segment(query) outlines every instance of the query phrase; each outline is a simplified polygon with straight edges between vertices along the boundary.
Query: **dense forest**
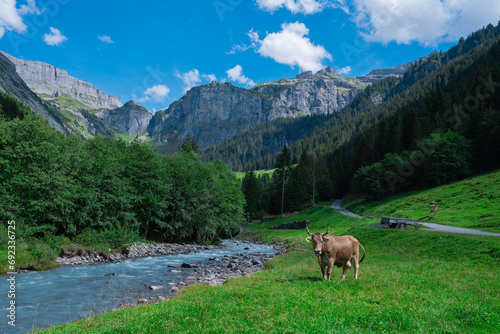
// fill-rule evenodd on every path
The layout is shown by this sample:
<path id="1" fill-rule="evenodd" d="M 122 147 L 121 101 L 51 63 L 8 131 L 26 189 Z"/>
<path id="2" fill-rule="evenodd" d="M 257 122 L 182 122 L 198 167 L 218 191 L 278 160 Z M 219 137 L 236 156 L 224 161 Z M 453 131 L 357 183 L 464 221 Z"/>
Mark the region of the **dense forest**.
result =
<path id="1" fill-rule="evenodd" d="M 182 152 L 172 156 L 160 156 L 149 144 L 138 141 L 128 142 L 111 138 L 99 137 L 83 140 L 75 136 L 65 137 L 50 127 L 46 121 L 5 94 L 0 93 L 0 221 L 16 220 L 19 238 L 41 238 L 60 235 L 72 239 L 87 235 L 103 233 L 122 236 L 131 235 L 153 240 L 210 242 L 217 241 L 220 237 L 234 233 L 243 219 L 244 200 L 240 183 L 224 163 L 217 161 L 210 163 L 203 163 L 200 158 L 195 143 L 188 142 L 184 143 Z"/>
<path id="2" fill-rule="evenodd" d="M 283 170 L 290 169 L 285 178 L 285 194 L 294 197 L 297 190 L 297 181 L 292 178 L 302 164 L 294 165 L 309 151 L 315 166 L 309 169 L 306 179 L 312 179 L 315 172 L 315 192 L 307 189 L 306 193 L 317 194 L 320 201 L 343 197 L 346 192 L 353 191 L 361 192 L 370 198 L 380 198 L 395 192 L 423 188 L 452 181 L 471 174 L 499 167 L 500 129 L 500 57 L 500 27 L 490 25 L 470 35 L 446 52 L 435 53 L 425 60 L 412 66 L 401 79 L 386 79 L 376 83 L 357 96 L 354 102 L 336 115 L 330 115 L 321 129 L 316 134 L 294 142 L 279 154 L 252 161 L 240 160 L 241 164 L 250 168 L 267 168 L 278 167 L 272 182 L 263 179 L 258 189 L 262 189 L 264 196 L 272 193 Z M 311 198 L 305 198 L 303 204 L 285 196 L 285 206 L 290 210 L 295 210 L 311 202 Z M 280 213 L 280 207 L 269 202 L 260 208 L 271 213 Z M 283 155 L 288 155 L 293 167 L 282 168 Z M 286 123 L 293 125 L 295 133 L 300 131 L 300 120 Z M 265 131 L 267 124 L 263 124 L 261 128 Z M 246 194 L 253 191 L 245 190 Z"/>

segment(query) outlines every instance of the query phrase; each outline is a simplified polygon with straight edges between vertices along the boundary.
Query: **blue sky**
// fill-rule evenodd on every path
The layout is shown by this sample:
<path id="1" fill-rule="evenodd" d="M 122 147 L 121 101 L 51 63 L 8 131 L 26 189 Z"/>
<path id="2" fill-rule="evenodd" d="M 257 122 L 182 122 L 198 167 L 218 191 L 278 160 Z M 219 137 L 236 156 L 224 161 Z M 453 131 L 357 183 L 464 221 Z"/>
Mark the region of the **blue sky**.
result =
<path id="1" fill-rule="evenodd" d="M 376 68 L 386 68 L 413 60 L 436 50 L 446 50 L 464 36 L 490 23 L 496 25 L 500 17 L 500 0 L 342 0 L 209 0 L 159 1 L 31 0 L 0 0 L 0 50 L 22 59 L 44 61 L 67 71 L 73 76 L 93 84 L 106 93 L 117 95 L 123 104 L 131 99 L 143 105 L 152 112 L 163 109 L 184 95 L 185 91 L 194 85 L 206 84 L 212 80 L 229 81 L 238 86 L 246 88 L 258 83 L 293 77 L 306 70 L 316 71 L 330 65 L 344 76 L 361 76 Z"/>

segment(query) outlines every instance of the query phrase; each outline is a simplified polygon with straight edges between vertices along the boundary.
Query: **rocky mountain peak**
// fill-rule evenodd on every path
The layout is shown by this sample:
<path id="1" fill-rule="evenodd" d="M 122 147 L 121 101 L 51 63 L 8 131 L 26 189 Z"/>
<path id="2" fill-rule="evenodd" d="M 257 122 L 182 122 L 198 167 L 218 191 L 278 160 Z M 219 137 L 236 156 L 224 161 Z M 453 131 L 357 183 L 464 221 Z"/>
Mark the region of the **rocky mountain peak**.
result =
<path id="1" fill-rule="evenodd" d="M 318 75 L 325 76 L 337 75 L 334 70 L 333 66 L 329 66 L 327 67 L 322 69 L 315 73 Z"/>
<path id="2" fill-rule="evenodd" d="M 99 118 L 113 127 L 129 135 L 144 134 L 147 130 L 149 123 L 153 116 L 153 115 L 142 106 L 133 101 L 129 101 L 121 107 L 111 110 L 107 109 L 103 109 L 95 115 Z"/>
<path id="3" fill-rule="evenodd" d="M 312 71 L 307 71 L 302 73 L 301 73 L 296 76 L 297 79 L 313 79 L 314 76 Z"/>

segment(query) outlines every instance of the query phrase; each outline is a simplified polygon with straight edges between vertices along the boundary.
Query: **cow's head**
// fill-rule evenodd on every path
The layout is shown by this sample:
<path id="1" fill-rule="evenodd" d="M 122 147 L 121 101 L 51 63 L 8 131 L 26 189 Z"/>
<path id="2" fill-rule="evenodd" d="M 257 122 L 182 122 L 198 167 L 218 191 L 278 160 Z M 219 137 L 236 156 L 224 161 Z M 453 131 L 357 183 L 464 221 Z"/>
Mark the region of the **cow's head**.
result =
<path id="1" fill-rule="evenodd" d="M 307 233 L 312 237 L 307 237 L 306 240 L 308 242 L 313 242 L 314 253 L 318 256 L 321 255 L 323 247 L 323 243 L 329 241 L 329 238 L 325 236 L 328 234 L 330 228 L 328 228 L 327 232 L 323 234 L 322 234 L 318 232 L 314 233 L 315 234 L 310 233 L 309 229 L 306 226 Z"/>

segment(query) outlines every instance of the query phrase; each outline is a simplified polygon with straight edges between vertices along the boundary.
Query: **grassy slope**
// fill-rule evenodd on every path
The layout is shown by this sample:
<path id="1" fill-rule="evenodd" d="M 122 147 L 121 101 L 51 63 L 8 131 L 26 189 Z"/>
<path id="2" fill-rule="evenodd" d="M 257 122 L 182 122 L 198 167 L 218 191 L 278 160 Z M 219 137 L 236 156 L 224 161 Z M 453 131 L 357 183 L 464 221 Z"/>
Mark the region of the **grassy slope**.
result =
<path id="1" fill-rule="evenodd" d="M 259 170 L 255 171 L 256 176 L 259 177 L 260 177 L 265 174 L 269 174 L 271 177 L 275 170 L 276 169 L 271 169 L 269 170 Z M 237 178 L 240 180 L 241 180 L 245 177 L 246 173 L 242 172 L 237 172 L 239 173 L 235 173 Z"/>
<path id="2" fill-rule="evenodd" d="M 230 280 L 222 287 L 194 286 L 183 289 L 179 297 L 157 305 L 145 306 L 106 314 L 80 322 L 51 329 L 48 333 L 171 333 L 372 333 L 500 333 L 500 238 L 449 234 L 418 230 L 383 230 L 366 227 L 379 219 L 356 219 L 341 215 L 326 205 L 320 205 L 315 208 L 292 217 L 267 223 L 254 223 L 249 228 L 249 233 L 260 236 L 263 240 L 283 242 L 292 246 L 286 254 L 268 262 L 265 270 L 251 276 Z M 353 234 L 363 245 L 368 253 L 360 268 L 360 279 L 354 282 L 351 270 L 343 283 L 337 280 L 342 270 L 335 267 L 332 282 L 322 281 L 320 271 L 310 245 L 305 242 L 306 232 L 289 230 L 262 230 L 264 226 L 308 218 L 312 231 L 325 231 L 329 225 L 331 235 Z M 427 192 L 395 197 L 391 200 L 357 207 L 360 214 L 374 213 L 379 206 L 397 207 L 402 202 L 419 203 L 417 199 L 433 190 Z M 470 181 L 466 181 L 444 189 L 451 193 Z M 493 180 L 498 180 L 496 173 L 480 177 L 485 183 L 491 175 Z M 482 199 L 470 199 L 474 208 Z M 449 201 L 439 193 L 444 204 Z M 498 203 L 492 210 L 498 209 Z"/>
<path id="3" fill-rule="evenodd" d="M 343 203 L 344 207 L 356 213 L 361 213 L 366 216 L 379 217 L 383 215 L 387 216 L 402 217 L 417 219 L 424 217 L 421 221 L 460 227 L 478 229 L 490 232 L 500 232 L 500 170 L 461 181 L 415 193 L 407 193 L 394 196 L 382 201 L 368 202 L 357 196 L 349 196 Z M 439 208 L 437 216 L 427 217 L 430 213 L 429 208 L 431 201 L 435 201 Z"/>

